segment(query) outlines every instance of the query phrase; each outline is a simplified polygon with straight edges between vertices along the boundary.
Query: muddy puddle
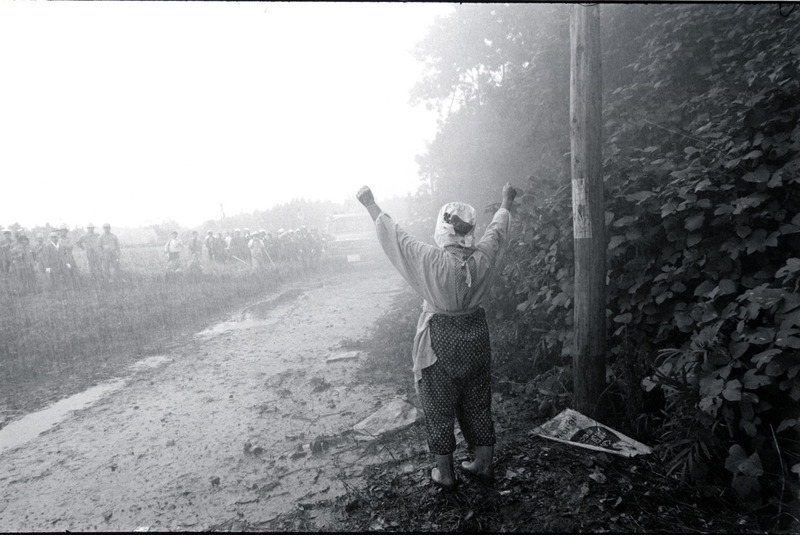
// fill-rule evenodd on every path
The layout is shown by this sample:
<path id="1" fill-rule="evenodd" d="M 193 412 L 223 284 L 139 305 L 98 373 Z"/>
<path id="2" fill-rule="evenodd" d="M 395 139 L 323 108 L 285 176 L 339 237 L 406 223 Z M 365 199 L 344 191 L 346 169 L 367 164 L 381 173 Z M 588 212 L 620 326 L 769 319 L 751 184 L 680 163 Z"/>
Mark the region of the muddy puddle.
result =
<path id="1" fill-rule="evenodd" d="M 270 315 L 271 311 L 281 304 L 296 299 L 304 293 L 304 289 L 297 288 L 287 290 L 273 298 L 257 303 L 246 308 L 239 314 L 226 321 L 218 323 L 206 329 L 195 334 L 196 338 L 205 339 L 224 334 L 229 334 L 235 332 L 268 327 L 277 323 L 281 319 Z"/>
<path id="2" fill-rule="evenodd" d="M 98 385 L 80 393 L 61 400 L 40 411 L 29 414 L 20 419 L 10 423 L 0 430 L 0 454 L 5 451 L 21 445 L 40 435 L 66 419 L 71 412 L 85 409 L 103 397 L 122 388 L 126 384 L 126 379 L 119 379 Z"/>
<path id="3" fill-rule="evenodd" d="M 171 356 L 161 355 L 157 355 L 140 360 L 128 367 L 129 371 L 137 372 L 156 368 L 172 361 Z"/>
<path id="4" fill-rule="evenodd" d="M 44 409 L 28 414 L 21 418 L 8 424 L 0 430 L 0 454 L 16 447 L 24 444 L 51 429 L 68 418 L 71 413 L 85 409 L 107 396 L 123 388 L 128 382 L 128 378 L 118 378 L 100 384 L 79 393 L 58 401 Z M 172 360 L 169 356 L 157 355 L 140 360 L 130 366 L 128 370 L 134 373 L 156 368 L 163 365 Z"/>
<path id="5" fill-rule="evenodd" d="M 199 338 L 208 338 L 223 334 L 227 334 L 233 332 L 269 326 L 277 323 L 277 319 L 260 319 L 247 314 L 240 316 L 240 317 L 216 324 L 194 335 Z"/>

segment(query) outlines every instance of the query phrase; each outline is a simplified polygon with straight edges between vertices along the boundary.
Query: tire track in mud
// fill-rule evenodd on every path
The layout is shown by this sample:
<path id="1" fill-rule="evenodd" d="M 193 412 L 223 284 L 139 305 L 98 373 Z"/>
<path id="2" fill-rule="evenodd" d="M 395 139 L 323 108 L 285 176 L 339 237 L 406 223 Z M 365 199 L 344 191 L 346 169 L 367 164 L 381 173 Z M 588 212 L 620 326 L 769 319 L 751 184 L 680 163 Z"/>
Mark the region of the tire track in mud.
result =
<path id="1" fill-rule="evenodd" d="M 388 268 L 358 269 L 328 277 L 316 287 L 289 290 L 272 299 L 248 308 L 231 320 L 200 333 L 157 368 L 141 370 L 123 387 L 27 443 L 0 454 L 0 485 L 5 488 L 0 509 L 0 531 L 105 530 L 203 530 L 231 519 L 243 518 L 255 526 L 306 503 L 341 495 L 348 486 L 358 486 L 360 473 L 369 458 L 378 463 L 382 454 L 342 434 L 396 394 L 390 387 L 354 383 L 359 360 L 325 361 L 344 339 L 358 339 L 391 302 L 391 294 L 402 289 L 402 280 Z"/>

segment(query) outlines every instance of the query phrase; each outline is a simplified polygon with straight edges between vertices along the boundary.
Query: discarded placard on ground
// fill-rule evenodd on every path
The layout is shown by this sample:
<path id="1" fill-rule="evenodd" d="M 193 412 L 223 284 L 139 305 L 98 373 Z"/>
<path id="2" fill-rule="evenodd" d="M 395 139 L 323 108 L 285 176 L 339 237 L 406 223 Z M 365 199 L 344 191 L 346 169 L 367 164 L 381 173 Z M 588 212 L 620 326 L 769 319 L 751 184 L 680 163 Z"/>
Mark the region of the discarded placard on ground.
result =
<path id="1" fill-rule="evenodd" d="M 606 452 L 626 457 L 631 457 L 653 453 L 651 448 L 572 409 L 566 409 L 552 419 L 531 431 L 535 435 L 552 440 L 592 450 Z"/>
<path id="2" fill-rule="evenodd" d="M 349 351 L 347 352 L 341 352 L 335 353 L 329 356 L 326 360 L 326 362 L 334 362 L 338 361 L 355 359 L 359 357 L 361 351 Z"/>
<path id="3" fill-rule="evenodd" d="M 391 431 L 396 431 L 406 427 L 414 423 L 417 418 L 417 410 L 415 406 L 400 398 L 397 398 L 384 405 L 377 411 L 365 419 L 358 423 L 353 428 L 355 440 L 371 440 L 377 438 L 381 435 Z"/>

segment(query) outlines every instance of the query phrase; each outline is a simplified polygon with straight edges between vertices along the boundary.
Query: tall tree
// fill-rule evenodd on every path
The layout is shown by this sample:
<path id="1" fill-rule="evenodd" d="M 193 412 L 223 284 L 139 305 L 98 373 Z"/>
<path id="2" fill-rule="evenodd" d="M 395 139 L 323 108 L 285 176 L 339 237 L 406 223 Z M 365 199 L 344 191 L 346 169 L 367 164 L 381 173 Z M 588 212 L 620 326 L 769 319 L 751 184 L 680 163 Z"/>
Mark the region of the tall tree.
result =
<path id="1" fill-rule="evenodd" d="M 540 187 L 546 183 L 544 178 L 553 176 L 553 168 L 562 180 L 568 174 L 568 160 L 564 155 L 569 151 L 568 110 L 568 93 L 547 90 L 552 86 L 568 87 L 568 9 L 559 5 L 461 5 L 448 17 L 439 20 L 429 35 L 416 49 L 417 58 L 425 64 L 425 75 L 412 94 L 412 101 L 424 102 L 441 113 L 441 130 L 419 161 L 423 180 L 432 187 L 434 199 L 439 202 L 449 200 L 456 196 L 479 207 L 495 200 L 497 188 L 509 180 L 517 184 L 524 183 L 529 176 L 537 176 Z"/>

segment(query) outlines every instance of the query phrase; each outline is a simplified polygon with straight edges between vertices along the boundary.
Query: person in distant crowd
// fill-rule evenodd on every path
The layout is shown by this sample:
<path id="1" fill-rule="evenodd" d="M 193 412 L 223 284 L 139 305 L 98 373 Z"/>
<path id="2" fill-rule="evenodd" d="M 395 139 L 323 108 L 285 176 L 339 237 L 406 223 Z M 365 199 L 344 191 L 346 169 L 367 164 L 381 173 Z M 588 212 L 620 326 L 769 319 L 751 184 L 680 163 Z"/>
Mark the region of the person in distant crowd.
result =
<path id="1" fill-rule="evenodd" d="M 281 246 L 282 258 L 284 262 L 290 262 L 294 260 L 294 249 L 295 251 L 293 236 L 293 229 L 288 229 L 278 236 L 279 238 Z"/>
<path id="2" fill-rule="evenodd" d="M 365 186 L 355 194 L 375 222 L 378 240 L 391 263 L 424 301 L 412 349 L 414 381 L 418 389 L 424 412 L 429 449 L 434 456 L 436 465 L 429 475 L 433 484 L 449 491 L 458 484 L 453 468 L 453 455 L 456 445 L 453 429 L 456 418 L 468 444 L 475 451 L 475 460 L 461 462 L 460 469 L 464 474 L 491 485 L 494 480 L 493 457 L 495 433 L 491 412 L 491 350 L 488 326 L 482 305 L 501 266 L 502 257 L 508 245 L 511 222 L 510 212 L 516 193 L 509 183 L 502 188 L 502 203 L 479 241 L 475 242 L 474 231 L 477 213 L 472 206 L 458 202 L 446 203 L 439 211 L 434 234 L 435 246 L 424 243 L 408 235 L 377 205 L 370 189 Z"/>
<path id="3" fill-rule="evenodd" d="M 302 261 L 302 256 L 303 252 L 300 237 L 300 229 L 292 229 L 289 234 L 289 240 L 291 255 L 291 260 L 301 263 Z"/>
<path id="4" fill-rule="evenodd" d="M 74 280 L 77 278 L 78 270 L 73 253 L 74 243 L 72 239 L 69 235 L 69 228 L 65 225 L 61 225 L 59 230 L 60 234 L 58 242 L 58 249 L 64 260 L 69 276 Z"/>
<path id="5" fill-rule="evenodd" d="M 232 241 L 233 237 L 230 231 L 226 231 L 225 233 L 224 242 L 226 251 L 229 249 L 231 241 Z"/>
<path id="6" fill-rule="evenodd" d="M 198 231 L 193 231 L 187 247 L 190 260 L 192 255 L 197 255 L 198 259 L 201 257 L 203 244 L 199 237 Z"/>
<path id="7" fill-rule="evenodd" d="M 95 226 L 90 222 L 86 227 L 87 232 L 78 239 L 76 244 L 81 250 L 85 251 L 89 268 L 90 275 L 94 281 L 98 281 L 102 275 L 102 264 L 100 247 L 99 242 L 99 235 L 95 233 Z"/>
<path id="8" fill-rule="evenodd" d="M 261 272 L 267 268 L 267 259 L 266 252 L 263 241 L 258 234 L 252 234 L 248 243 L 248 247 L 250 254 L 253 271 L 257 272 Z"/>
<path id="9" fill-rule="evenodd" d="M 261 229 L 258 235 L 261 239 L 261 241 L 264 246 L 264 253 L 270 265 L 275 266 L 274 260 L 272 258 L 268 249 L 268 245 L 270 236 L 265 229 Z"/>
<path id="10" fill-rule="evenodd" d="M 248 245 L 252 237 L 251 233 L 249 228 L 245 228 L 243 232 L 243 241 L 245 245 Z M 243 249 L 244 256 L 245 255 L 243 259 L 249 263 L 252 260 L 251 251 L 248 246 Z"/>
<path id="11" fill-rule="evenodd" d="M 262 240 L 265 246 L 265 251 L 272 266 L 276 266 L 275 265 L 276 260 L 278 260 L 275 239 L 272 233 L 266 232 L 262 230 L 265 235 Z"/>
<path id="12" fill-rule="evenodd" d="M 183 249 L 183 244 L 179 237 L 177 231 L 172 231 L 169 239 L 165 245 L 164 250 L 168 257 L 166 271 L 168 275 L 180 272 L 181 270 L 180 254 Z"/>
<path id="13" fill-rule="evenodd" d="M 221 233 L 217 233 L 214 242 L 214 259 L 219 263 L 225 263 L 227 260 L 227 255 L 225 239 L 223 237 Z"/>
<path id="14" fill-rule="evenodd" d="M 41 256 L 42 255 L 42 251 L 45 245 L 45 237 L 43 233 L 36 233 L 36 243 L 33 245 L 32 250 L 33 258 L 40 272 L 44 274 L 44 267 Z"/>
<path id="15" fill-rule="evenodd" d="M 215 239 L 212 231 L 209 230 L 204 240 L 204 243 L 207 250 L 208 260 L 213 262 L 215 251 Z"/>
<path id="16" fill-rule="evenodd" d="M 241 230 L 237 228 L 234 232 L 233 236 L 228 246 L 228 255 L 238 261 L 247 263 L 247 254 L 248 248 L 247 243 L 242 235 Z"/>
<path id="17" fill-rule="evenodd" d="M 321 239 L 316 228 L 312 227 L 309 233 L 309 239 L 311 243 L 311 250 L 310 254 L 311 256 L 310 263 L 313 269 L 317 269 L 321 261 L 323 244 Z"/>
<path id="18" fill-rule="evenodd" d="M 3 236 L 2 241 L 0 241 L 0 274 L 7 274 L 10 270 L 10 250 L 14 245 L 13 234 L 12 229 L 6 228 L 2 230 Z"/>
<path id="19" fill-rule="evenodd" d="M 17 233 L 17 243 L 10 249 L 11 273 L 17 280 L 25 291 L 32 291 L 36 286 L 36 280 L 35 265 L 32 252 L 27 235 L 23 232 Z"/>
<path id="20" fill-rule="evenodd" d="M 110 224 L 104 222 L 103 227 L 103 234 L 101 234 L 98 241 L 100 250 L 103 270 L 103 279 L 108 283 L 112 282 L 118 278 L 120 273 L 120 247 L 118 237 L 112 233 Z"/>
<path id="21" fill-rule="evenodd" d="M 285 238 L 284 237 L 285 231 L 283 228 L 279 228 L 275 237 L 274 245 L 275 249 L 275 256 L 277 261 L 283 262 L 286 260 L 284 242 Z"/>
<path id="22" fill-rule="evenodd" d="M 69 272 L 64 257 L 59 251 L 59 243 L 60 233 L 56 231 L 52 231 L 42 250 L 42 260 L 45 272 L 49 280 L 49 284 L 50 288 L 60 288 L 64 286 L 69 277 Z"/>
<path id="23" fill-rule="evenodd" d="M 300 253 L 303 269 L 307 271 L 313 267 L 314 263 L 314 258 L 316 254 L 316 244 L 314 238 L 306 226 L 301 226 L 299 232 L 299 238 L 298 238 L 300 245 L 301 253 Z"/>

